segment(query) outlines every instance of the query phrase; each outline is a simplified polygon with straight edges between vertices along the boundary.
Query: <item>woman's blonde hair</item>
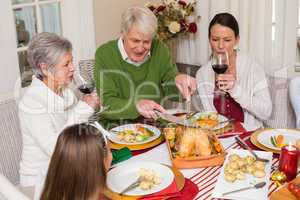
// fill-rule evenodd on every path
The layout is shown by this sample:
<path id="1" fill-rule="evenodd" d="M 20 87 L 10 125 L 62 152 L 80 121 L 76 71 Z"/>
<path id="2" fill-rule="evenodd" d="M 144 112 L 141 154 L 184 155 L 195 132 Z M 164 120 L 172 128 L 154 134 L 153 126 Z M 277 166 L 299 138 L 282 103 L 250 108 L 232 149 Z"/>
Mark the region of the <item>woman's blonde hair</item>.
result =
<path id="1" fill-rule="evenodd" d="M 87 124 L 77 124 L 69 127 L 63 130 L 59 137 L 53 154 L 51 160 L 41 197 L 41 200 L 82 200 L 91 199 L 92 197 L 100 195 L 106 181 L 106 171 L 104 161 L 107 155 L 107 148 L 103 136 L 97 128 Z"/>

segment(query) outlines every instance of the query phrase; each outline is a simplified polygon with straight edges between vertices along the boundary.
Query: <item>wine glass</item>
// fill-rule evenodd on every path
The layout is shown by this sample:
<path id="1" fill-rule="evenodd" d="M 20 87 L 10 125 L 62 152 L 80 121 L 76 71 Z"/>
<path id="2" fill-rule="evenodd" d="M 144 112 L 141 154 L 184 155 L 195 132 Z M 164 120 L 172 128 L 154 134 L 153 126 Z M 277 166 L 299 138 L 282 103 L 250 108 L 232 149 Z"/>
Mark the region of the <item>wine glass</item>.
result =
<path id="1" fill-rule="evenodd" d="M 224 52 L 214 52 L 212 56 L 212 67 L 215 73 L 219 75 L 220 74 L 224 74 L 228 68 L 229 64 L 228 54 L 225 50 Z M 217 84 L 218 88 L 222 87 L 222 84 Z M 220 93 L 224 93 L 224 91 L 221 91 L 219 90 Z"/>
<path id="2" fill-rule="evenodd" d="M 88 94 L 95 92 L 95 85 L 92 78 L 89 77 L 85 78 L 80 74 L 79 70 L 75 70 L 74 74 L 73 75 L 73 80 L 75 84 L 79 91 L 85 95 Z M 110 107 L 108 106 L 105 107 L 101 106 L 96 110 L 95 111 L 91 117 L 90 115 L 89 122 L 93 122 L 97 121 L 101 113 L 105 111 Z"/>
<path id="3" fill-rule="evenodd" d="M 80 91 L 84 94 L 90 94 L 94 91 L 95 87 L 94 83 L 93 82 L 91 79 L 85 79 L 83 78 L 78 70 L 76 70 L 73 75 L 73 79 L 76 86 L 78 87 L 79 91 Z"/>

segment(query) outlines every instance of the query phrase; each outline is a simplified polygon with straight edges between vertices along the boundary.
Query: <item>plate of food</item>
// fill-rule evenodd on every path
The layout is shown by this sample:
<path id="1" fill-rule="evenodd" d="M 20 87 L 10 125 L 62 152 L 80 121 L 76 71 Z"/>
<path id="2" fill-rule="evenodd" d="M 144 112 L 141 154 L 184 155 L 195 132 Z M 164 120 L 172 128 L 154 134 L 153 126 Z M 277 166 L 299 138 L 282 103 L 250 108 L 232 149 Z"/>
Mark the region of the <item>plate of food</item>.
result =
<path id="1" fill-rule="evenodd" d="M 260 132 L 257 136 L 257 141 L 262 145 L 270 149 L 275 150 L 279 150 L 284 146 L 290 144 L 290 143 L 295 145 L 297 142 L 297 140 L 300 140 L 300 131 L 295 129 L 267 129 L 265 130 Z"/>
<path id="2" fill-rule="evenodd" d="M 107 179 L 106 183 L 108 188 L 114 192 L 120 193 L 130 185 L 137 180 L 139 180 L 138 186 L 124 193 L 124 195 L 137 196 L 150 194 L 161 191 L 167 187 L 172 183 L 174 179 L 174 175 L 171 169 L 164 165 L 158 163 L 150 162 L 133 162 L 131 163 L 123 164 L 116 167 L 110 170 L 107 175 Z"/>
<path id="3" fill-rule="evenodd" d="M 272 153 L 268 152 L 260 151 L 254 151 L 259 157 L 270 160 L 266 163 L 260 161 L 256 161 L 254 157 L 250 154 L 248 150 L 236 149 L 231 149 L 228 153 L 225 160 L 224 164 L 221 169 L 220 175 L 218 177 L 216 185 L 212 195 L 213 198 L 232 199 L 240 200 L 241 199 L 249 200 L 264 199 L 268 199 L 268 187 L 270 183 L 270 178 L 272 158 Z M 228 194 L 223 194 L 225 193 L 247 187 L 250 187 L 263 182 L 267 183 L 262 187 L 258 189 L 254 188 L 247 190 L 241 191 Z M 255 195 L 252 194 L 255 193 Z"/>
<path id="4" fill-rule="evenodd" d="M 119 126 L 114 128 L 110 130 L 110 136 L 108 136 L 109 140 L 110 140 L 115 143 L 120 144 L 131 145 L 144 144 L 152 141 L 156 139 L 160 136 L 161 133 L 159 129 L 153 126 L 145 124 L 127 124 L 125 125 Z"/>
<path id="5" fill-rule="evenodd" d="M 195 114 L 190 118 L 189 119 L 194 123 L 202 127 L 203 128 L 208 128 L 214 130 L 220 129 L 223 128 L 228 125 L 229 122 L 227 117 L 224 116 L 212 111 L 207 111 L 205 112 L 200 112 Z"/>

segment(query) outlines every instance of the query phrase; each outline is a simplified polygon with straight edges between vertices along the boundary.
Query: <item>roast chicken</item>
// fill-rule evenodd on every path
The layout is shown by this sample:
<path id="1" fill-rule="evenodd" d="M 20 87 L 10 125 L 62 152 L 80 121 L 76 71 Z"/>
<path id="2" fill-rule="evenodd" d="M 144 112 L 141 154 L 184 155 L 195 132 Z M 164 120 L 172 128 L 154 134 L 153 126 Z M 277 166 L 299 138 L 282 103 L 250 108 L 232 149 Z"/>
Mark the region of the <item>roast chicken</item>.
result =
<path id="1" fill-rule="evenodd" d="M 192 128 L 180 126 L 177 126 L 175 130 L 175 149 L 176 149 L 179 156 L 183 158 L 193 156 L 207 156 L 211 155 L 212 151 L 212 150 L 209 139 L 209 132 L 206 130 L 201 129 L 197 128 Z"/>

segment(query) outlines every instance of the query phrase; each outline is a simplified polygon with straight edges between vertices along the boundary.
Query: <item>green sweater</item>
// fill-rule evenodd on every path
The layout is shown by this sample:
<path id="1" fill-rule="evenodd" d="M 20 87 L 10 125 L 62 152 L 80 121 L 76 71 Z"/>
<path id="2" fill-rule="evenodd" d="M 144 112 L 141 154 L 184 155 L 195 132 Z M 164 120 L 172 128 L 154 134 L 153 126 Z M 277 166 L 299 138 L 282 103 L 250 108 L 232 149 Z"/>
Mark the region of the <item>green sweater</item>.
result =
<path id="1" fill-rule="evenodd" d="M 150 99 L 160 104 L 167 99 L 178 99 L 179 93 L 174 82 L 174 79 L 177 74 L 177 69 L 176 65 L 172 63 L 168 49 L 163 43 L 155 39 L 152 42 L 151 51 L 151 55 L 147 61 L 139 66 L 136 66 L 123 60 L 117 44 L 118 40 L 111 41 L 99 47 L 96 52 L 95 59 L 94 78 L 98 93 L 100 96 L 105 106 L 109 105 L 110 107 L 109 111 L 102 115 L 103 117 L 110 122 L 129 119 L 132 120 L 138 118 L 139 114 L 136 109 L 136 103 L 141 99 Z"/>

